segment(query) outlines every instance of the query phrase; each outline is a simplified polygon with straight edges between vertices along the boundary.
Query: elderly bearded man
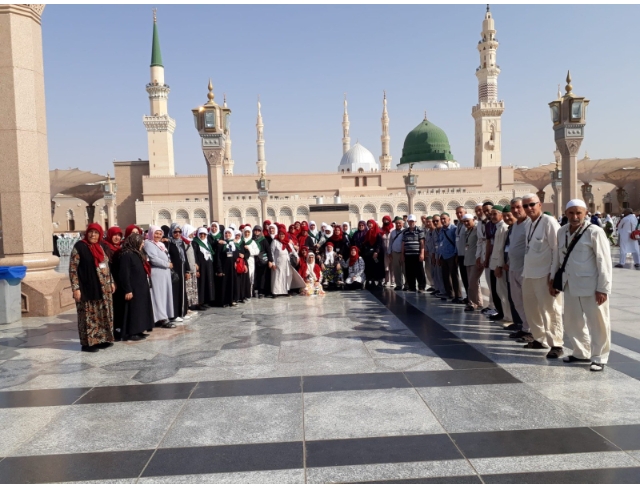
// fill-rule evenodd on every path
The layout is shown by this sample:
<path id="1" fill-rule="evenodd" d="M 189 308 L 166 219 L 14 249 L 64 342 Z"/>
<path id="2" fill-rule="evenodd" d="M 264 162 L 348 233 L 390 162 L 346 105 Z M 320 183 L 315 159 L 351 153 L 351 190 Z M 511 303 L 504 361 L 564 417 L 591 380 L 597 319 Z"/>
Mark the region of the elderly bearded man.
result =
<path id="1" fill-rule="evenodd" d="M 564 315 L 565 332 L 573 349 L 573 354 L 562 359 L 566 362 L 591 362 L 591 371 L 602 371 L 608 360 L 610 348 L 610 325 L 608 296 L 611 292 L 612 280 L 612 264 L 609 244 L 605 233 L 602 228 L 588 222 L 586 203 L 579 199 L 568 201 L 565 212 L 569 223 L 558 231 L 558 245 L 556 254 L 554 271 L 561 268 L 566 259 L 566 266 L 562 275 L 562 287 L 564 294 Z"/>
<path id="2" fill-rule="evenodd" d="M 527 215 L 531 219 L 526 223 L 525 232 L 525 254 L 523 276 L 523 292 L 525 313 L 533 336 L 533 341 L 527 344 L 525 348 L 538 349 L 551 348 L 546 358 L 559 358 L 563 353 L 563 338 L 562 301 L 561 296 L 555 294 L 553 290 L 553 278 L 554 262 L 557 246 L 557 233 L 560 225 L 555 218 L 542 213 L 541 204 L 537 195 L 533 194 L 523 195 L 523 206 Z"/>

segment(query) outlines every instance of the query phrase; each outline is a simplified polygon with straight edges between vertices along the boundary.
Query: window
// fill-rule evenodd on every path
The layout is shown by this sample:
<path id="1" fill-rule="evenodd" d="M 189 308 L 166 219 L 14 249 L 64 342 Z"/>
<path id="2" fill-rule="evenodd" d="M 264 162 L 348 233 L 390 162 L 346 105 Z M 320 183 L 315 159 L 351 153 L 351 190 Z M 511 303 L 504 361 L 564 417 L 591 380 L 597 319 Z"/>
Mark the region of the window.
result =
<path id="1" fill-rule="evenodd" d="M 258 210 L 254 208 L 248 208 L 245 213 L 246 217 L 250 217 L 257 218 L 259 217 Z"/>
<path id="2" fill-rule="evenodd" d="M 276 217 L 276 213 L 274 209 L 270 207 L 267 210 L 267 214 L 269 218 L 269 219 L 274 220 Z"/>
<path id="3" fill-rule="evenodd" d="M 291 217 L 292 215 L 292 211 L 291 209 L 287 207 L 282 207 L 279 212 L 279 216 L 287 216 Z"/>
<path id="4" fill-rule="evenodd" d="M 404 214 L 408 213 L 408 205 L 409 204 L 402 202 L 397 205 L 397 212 Z"/>
<path id="5" fill-rule="evenodd" d="M 360 185 L 359 177 L 356 177 L 355 180 L 355 186 L 357 187 L 361 186 Z"/>
<path id="6" fill-rule="evenodd" d="M 390 204 L 386 204 L 386 203 L 381 205 L 380 210 L 381 213 L 391 215 L 393 212 L 393 208 Z"/>
<path id="7" fill-rule="evenodd" d="M 474 210 L 476 206 L 476 202 L 472 200 L 467 200 L 464 205 L 465 209 L 470 210 Z"/>
<path id="8" fill-rule="evenodd" d="M 461 206 L 459 202 L 455 200 L 451 201 L 447 204 L 447 210 L 450 211 L 455 211 L 458 206 Z"/>
<path id="9" fill-rule="evenodd" d="M 440 202 L 432 202 L 430 206 L 430 211 L 434 213 L 439 212 L 443 212 L 444 210 L 443 204 Z"/>
<path id="10" fill-rule="evenodd" d="M 161 210 L 158 212 L 157 219 L 157 224 L 160 225 L 169 225 L 171 222 L 171 215 L 169 211 L 165 210 Z"/>
<path id="11" fill-rule="evenodd" d="M 422 202 L 418 202 L 414 204 L 414 210 L 417 212 L 426 213 L 426 204 Z"/>
<path id="12" fill-rule="evenodd" d="M 363 177 L 363 186 L 367 186 L 367 177 Z"/>
<path id="13" fill-rule="evenodd" d="M 372 204 L 366 204 L 363 209 L 363 213 L 375 214 L 376 213 L 376 209 L 374 205 Z"/>
<path id="14" fill-rule="evenodd" d="M 179 223 L 188 223 L 189 219 L 189 215 L 187 211 L 183 209 L 181 209 L 176 212 L 176 222 Z"/>
<path id="15" fill-rule="evenodd" d="M 231 218 L 241 218 L 241 213 L 239 209 L 235 208 L 231 208 L 228 212 L 228 216 Z"/>
<path id="16" fill-rule="evenodd" d="M 301 206 L 297 208 L 296 213 L 297 216 L 305 216 L 305 217 L 309 215 L 309 211 L 307 207 Z"/>

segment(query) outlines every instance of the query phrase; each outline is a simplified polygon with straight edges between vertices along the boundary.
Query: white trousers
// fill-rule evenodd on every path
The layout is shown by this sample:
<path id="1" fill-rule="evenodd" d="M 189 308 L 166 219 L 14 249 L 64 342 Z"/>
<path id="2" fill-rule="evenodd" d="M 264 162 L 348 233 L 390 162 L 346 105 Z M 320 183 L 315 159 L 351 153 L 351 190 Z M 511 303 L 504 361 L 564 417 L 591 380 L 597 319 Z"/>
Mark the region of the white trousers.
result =
<path id="1" fill-rule="evenodd" d="M 596 301 L 595 295 L 578 297 L 571 296 L 569 289 L 571 282 L 567 282 L 564 291 L 564 307 L 563 320 L 565 324 L 565 332 L 575 357 L 582 359 L 589 359 L 593 362 L 605 364 L 608 360 L 610 350 L 611 336 L 609 309 L 609 299 L 599 306 Z"/>
<path id="2" fill-rule="evenodd" d="M 392 252 L 392 257 L 391 270 L 394 277 L 395 286 L 402 288 L 406 284 L 404 276 L 405 274 L 405 266 L 404 262 L 402 258 L 403 256 L 402 252 Z"/>
<path id="3" fill-rule="evenodd" d="M 425 273 L 428 285 L 435 288 L 431 260 L 431 254 L 430 254 L 425 258 L 424 265 L 425 269 Z"/>
<path id="4" fill-rule="evenodd" d="M 548 277 L 541 278 L 524 278 L 523 285 L 524 309 L 529 326 L 534 339 L 542 344 L 551 347 L 563 347 L 563 339 L 562 302 L 562 293 L 554 298 L 549 292 Z"/>
<path id="5" fill-rule="evenodd" d="M 501 301 L 503 310 L 504 318 L 504 322 L 513 322 L 510 304 L 508 297 L 508 289 L 507 282 L 504 269 L 503 272 L 502 277 L 498 278 L 496 275 L 496 290 Z"/>
<path id="6" fill-rule="evenodd" d="M 524 305 L 522 284 L 523 286 L 523 281 L 522 272 L 515 272 L 509 271 L 509 279 L 511 290 L 511 297 L 517 312 L 522 321 L 522 331 L 529 333 L 530 329 L 526 316 Z"/>

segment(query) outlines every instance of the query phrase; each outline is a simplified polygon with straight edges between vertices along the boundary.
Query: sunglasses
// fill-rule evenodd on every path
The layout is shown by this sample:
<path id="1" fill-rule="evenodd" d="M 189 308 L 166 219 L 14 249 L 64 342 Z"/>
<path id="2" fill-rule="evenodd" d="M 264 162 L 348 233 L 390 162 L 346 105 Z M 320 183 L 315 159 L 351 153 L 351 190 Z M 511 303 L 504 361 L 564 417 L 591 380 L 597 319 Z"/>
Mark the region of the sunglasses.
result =
<path id="1" fill-rule="evenodd" d="M 176 230 L 172 233 L 177 234 L 175 233 L 180 234 L 183 233 L 179 230 Z"/>
<path id="2" fill-rule="evenodd" d="M 523 208 L 528 208 L 526 207 L 533 208 L 539 203 L 537 202 L 531 202 L 533 203 L 523 204 Z"/>

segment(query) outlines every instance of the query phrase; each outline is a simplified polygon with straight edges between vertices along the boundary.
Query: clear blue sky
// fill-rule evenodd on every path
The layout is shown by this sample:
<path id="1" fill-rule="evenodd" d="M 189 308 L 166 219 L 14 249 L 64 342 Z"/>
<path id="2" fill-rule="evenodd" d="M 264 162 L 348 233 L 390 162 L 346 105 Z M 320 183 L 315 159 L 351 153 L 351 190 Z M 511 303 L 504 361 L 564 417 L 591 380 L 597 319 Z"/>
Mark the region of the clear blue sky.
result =
<path id="1" fill-rule="evenodd" d="M 371 5 L 261 6 L 243 5 L 158 6 L 158 21 L 166 81 L 170 85 L 169 112 L 178 124 L 174 135 L 176 171 L 181 174 L 205 173 L 205 165 L 190 110 L 206 101 L 208 78 L 212 78 L 218 103 L 226 91 L 232 114 L 233 155 L 236 174 L 256 173 L 256 98 L 261 95 L 269 173 L 335 171 L 341 156 L 342 92 L 348 92 L 352 144 L 357 140 L 379 157 L 382 90 L 387 89 L 393 165 L 398 164 L 405 135 L 420 122 L 426 109 L 430 120 L 447 132 L 454 156 L 462 166 L 473 166 L 474 125 L 470 112 L 478 97 L 475 70 L 480 61 L 476 48 L 486 7 L 482 5 Z M 558 82 L 564 87 L 567 69 L 571 69 L 575 93 L 591 99 L 584 146 L 591 158 L 640 156 L 636 111 L 640 108 L 640 63 L 637 56 L 639 6 L 493 5 L 492 10 L 498 32 L 499 96 L 507 104 L 503 119 L 503 164 L 534 166 L 552 161 L 555 148 L 547 103 L 556 97 Z M 153 16 L 150 5 L 47 5 L 43 17 L 43 33 L 50 168 L 76 167 L 101 172 L 113 171 L 112 160 L 147 159 L 147 140 L 141 117 L 150 111 L 145 85 L 149 80 Z"/>

